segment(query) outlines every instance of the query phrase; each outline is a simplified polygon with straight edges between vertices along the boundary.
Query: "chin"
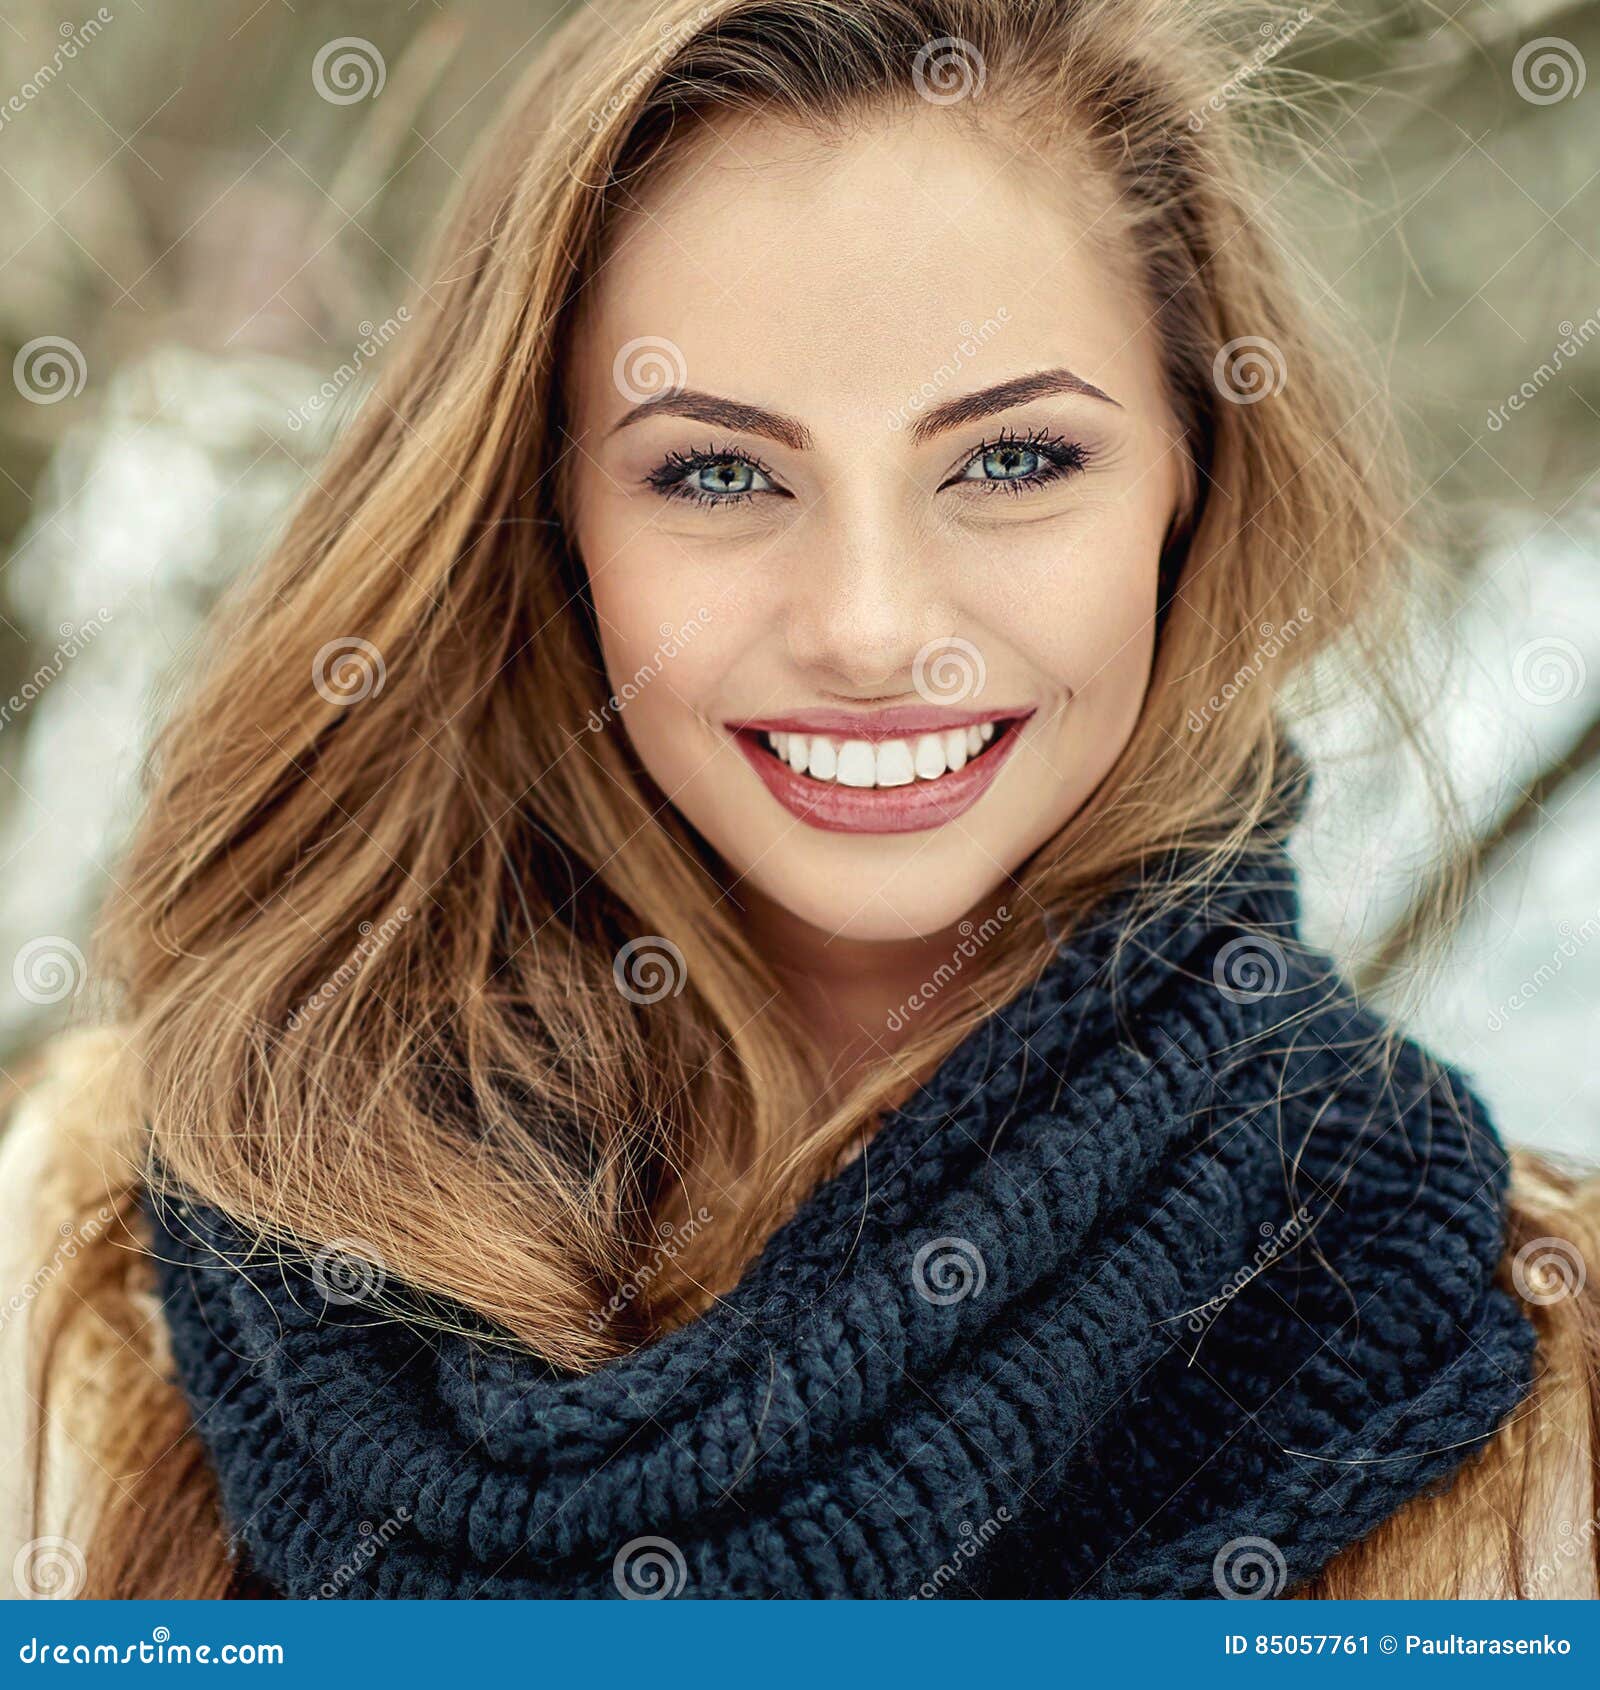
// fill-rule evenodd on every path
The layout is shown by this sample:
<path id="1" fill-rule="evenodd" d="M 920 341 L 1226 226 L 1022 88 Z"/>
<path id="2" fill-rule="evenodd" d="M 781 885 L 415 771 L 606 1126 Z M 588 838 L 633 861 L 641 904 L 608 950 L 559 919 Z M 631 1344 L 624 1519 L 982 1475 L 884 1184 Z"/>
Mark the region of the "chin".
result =
<path id="1" fill-rule="evenodd" d="M 892 943 L 933 938 L 952 928 L 977 907 L 994 899 L 1003 881 L 993 873 L 963 877 L 942 873 L 925 858 L 895 869 L 810 871 L 774 865 L 769 858 L 744 881 L 792 916 L 831 937 L 857 942 Z"/>
<path id="2" fill-rule="evenodd" d="M 713 759 L 692 770 L 663 769 L 656 777 L 681 813 L 719 856 L 736 897 L 748 892 L 830 939 L 898 944 L 938 937 L 980 909 L 988 911 L 1015 869 L 1059 823 L 1054 817 L 1020 817 L 1015 810 L 921 830 L 872 834 L 835 831 L 794 820 L 741 770 L 732 784 Z"/>

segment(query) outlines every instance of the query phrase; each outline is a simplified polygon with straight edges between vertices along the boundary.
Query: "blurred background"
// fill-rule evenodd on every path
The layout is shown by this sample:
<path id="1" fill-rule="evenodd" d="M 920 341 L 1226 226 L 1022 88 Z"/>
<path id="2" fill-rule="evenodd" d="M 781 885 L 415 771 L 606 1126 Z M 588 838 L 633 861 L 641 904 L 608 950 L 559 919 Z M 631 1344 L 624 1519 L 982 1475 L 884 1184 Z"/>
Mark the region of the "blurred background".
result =
<path id="1" fill-rule="evenodd" d="M 0 22 L 0 1036 L 0 1063 L 10 1068 L 53 1026 L 92 1010 L 81 954 L 136 796 L 138 758 L 218 588 L 257 557 L 396 334 L 422 246 L 476 139 L 564 6 L 533 0 L 126 0 L 99 7 L 7 0 Z M 1315 162 L 1286 157 L 1281 196 L 1317 269 L 1375 346 L 1440 514 L 1439 561 L 1451 571 L 1453 614 L 1420 633 L 1430 655 L 1430 732 L 1447 748 L 1480 838 L 1483 884 L 1443 969 L 1410 969 L 1409 913 L 1427 899 L 1437 843 L 1417 772 L 1363 720 L 1359 683 L 1303 723 L 1320 771 L 1312 816 L 1300 836 L 1309 932 L 1479 1082 L 1511 1140 L 1600 1157 L 1600 21 L 1600 0 L 1350 0 L 1289 39 L 1241 34 L 1242 81 L 1311 78 Z M 605 31 L 606 0 L 577 7 Z"/>

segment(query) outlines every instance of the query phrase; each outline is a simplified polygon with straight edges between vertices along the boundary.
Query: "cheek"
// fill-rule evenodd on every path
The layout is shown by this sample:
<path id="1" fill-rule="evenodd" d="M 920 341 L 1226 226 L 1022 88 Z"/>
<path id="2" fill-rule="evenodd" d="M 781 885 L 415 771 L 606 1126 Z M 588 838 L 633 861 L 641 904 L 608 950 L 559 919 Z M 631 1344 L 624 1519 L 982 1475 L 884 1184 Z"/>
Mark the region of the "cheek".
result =
<path id="1" fill-rule="evenodd" d="M 664 560 L 655 546 L 613 553 L 611 563 L 589 576 L 614 714 L 621 720 L 640 758 L 659 776 L 683 773 L 704 759 L 718 716 L 722 682 L 746 641 L 739 607 L 712 577 L 680 561 Z"/>
<path id="2" fill-rule="evenodd" d="M 1088 699 L 1141 683 L 1148 673 L 1158 589 L 1159 551 L 1164 526 L 1118 499 L 1076 512 L 1073 520 L 1033 539 L 1018 539 L 1005 568 L 989 574 L 982 598 L 981 619 L 1038 673 Z"/>

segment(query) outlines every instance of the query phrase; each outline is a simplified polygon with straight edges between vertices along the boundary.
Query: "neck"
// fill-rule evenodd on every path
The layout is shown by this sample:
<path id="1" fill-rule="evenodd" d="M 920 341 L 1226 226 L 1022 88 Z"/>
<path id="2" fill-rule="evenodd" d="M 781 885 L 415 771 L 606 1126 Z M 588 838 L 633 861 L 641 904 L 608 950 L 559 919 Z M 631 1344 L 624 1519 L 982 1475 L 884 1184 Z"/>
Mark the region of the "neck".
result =
<path id="1" fill-rule="evenodd" d="M 935 933 L 901 940 L 865 941 L 832 935 L 809 924 L 758 892 L 746 888 L 741 894 L 754 942 L 783 985 L 789 1004 L 824 1055 L 831 1085 L 841 1088 L 862 1069 L 890 1058 L 928 1018 L 934 1001 L 947 1013 L 971 990 L 971 983 L 948 971 L 960 967 L 972 944 L 969 936 L 1001 905 L 997 896 L 965 916 L 966 934 L 956 922 Z"/>

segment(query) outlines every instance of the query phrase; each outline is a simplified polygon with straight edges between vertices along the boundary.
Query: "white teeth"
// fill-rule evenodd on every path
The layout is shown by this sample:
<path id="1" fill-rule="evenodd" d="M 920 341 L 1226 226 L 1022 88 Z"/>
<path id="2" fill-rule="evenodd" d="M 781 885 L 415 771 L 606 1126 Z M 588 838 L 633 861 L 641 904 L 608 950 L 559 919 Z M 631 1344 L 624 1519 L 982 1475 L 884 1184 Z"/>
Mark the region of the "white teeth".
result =
<path id="1" fill-rule="evenodd" d="M 913 759 L 910 745 L 905 740 L 889 740 L 880 742 L 877 750 L 876 769 L 876 784 L 880 787 L 890 787 L 911 784 L 915 778 Z"/>
<path id="2" fill-rule="evenodd" d="M 914 766 L 917 776 L 923 779 L 934 779 L 946 772 L 946 762 L 942 736 L 928 733 L 917 740 L 914 753 Z"/>
<path id="3" fill-rule="evenodd" d="M 837 782 L 842 785 L 865 788 L 874 786 L 876 779 L 876 760 L 871 744 L 861 740 L 851 740 L 843 743 L 839 750 L 836 775 Z"/>
<path id="4" fill-rule="evenodd" d="M 906 739 L 837 741 L 826 736 L 769 730 L 764 737 L 775 755 L 797 772 L 818 781 L 858 788 L 892 788 L 941 778 L 945 773 L 959 771 L 995 737 L 995 724 L 991 722 Z"/>

